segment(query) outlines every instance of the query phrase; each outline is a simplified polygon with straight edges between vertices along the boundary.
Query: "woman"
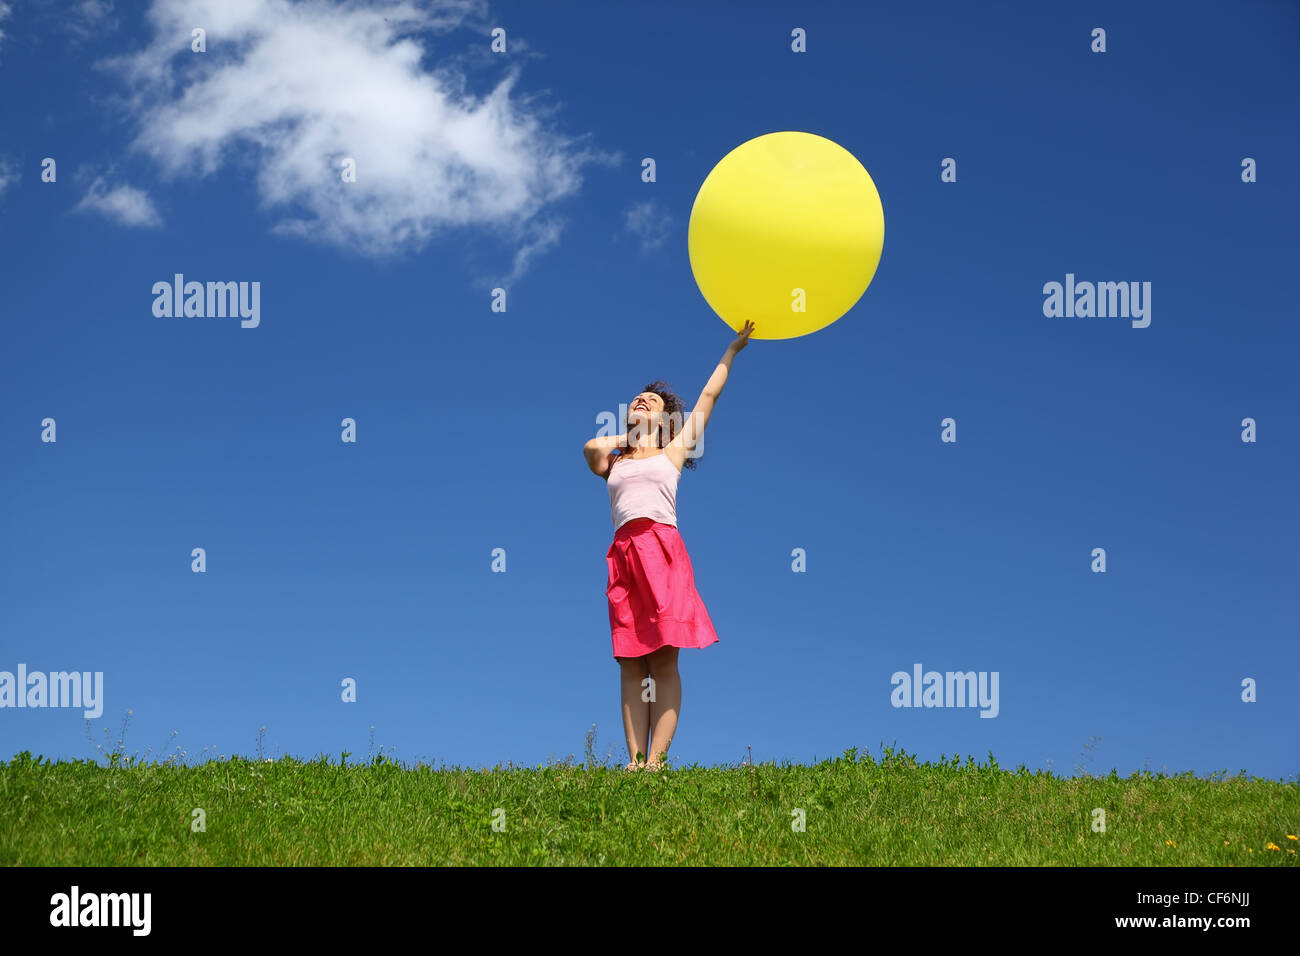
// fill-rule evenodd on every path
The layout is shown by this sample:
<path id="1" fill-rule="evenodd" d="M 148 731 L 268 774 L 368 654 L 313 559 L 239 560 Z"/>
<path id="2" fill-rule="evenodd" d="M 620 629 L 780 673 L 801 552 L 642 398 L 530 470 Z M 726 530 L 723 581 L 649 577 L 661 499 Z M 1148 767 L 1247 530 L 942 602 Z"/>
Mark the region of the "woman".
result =
<path id="1" fill-rule="evenodd" d="M 661 769 L 675 731 L 682 697 L 676 658 L 681 647 L 703 648 L 719 640 L 695 586 L 692 565 L 676 525 L 676 488 L 683 467 L 695 468 L 696 460 L 689 456 L 698 443 L 726 381 L 733 357 L 746 346 L 755 325 L 747 321 L 707 382 L 693 410 L 683 419 L 683 403 L 662 381 L 649 384 L 630 404 L 626 434 L 589 440 L 583 449 L 589 470 L 607 480 L 615 537 L 606 555 L 608 571 L 607 593 L 614 658 L 620 664 L 622 713 L 630 760 L 626 770 Z"/>

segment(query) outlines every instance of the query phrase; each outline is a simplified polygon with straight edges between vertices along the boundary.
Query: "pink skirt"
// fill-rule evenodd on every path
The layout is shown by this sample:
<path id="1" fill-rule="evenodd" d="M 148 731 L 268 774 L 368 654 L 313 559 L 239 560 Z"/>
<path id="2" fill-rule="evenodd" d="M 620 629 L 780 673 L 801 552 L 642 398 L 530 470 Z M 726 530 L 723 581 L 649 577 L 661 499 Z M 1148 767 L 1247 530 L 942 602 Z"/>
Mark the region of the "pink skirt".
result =
<path id="1" fill-rule="evenodd" d="M 647 518 L 635 518 L 618 528 L 607 554 L 608 577 L 607 594 L 614 657 L 640 657 L 664 647 L 699 648 L 718 642 L 711 620 L 695 585 L 692 565 L 677 527 Z"/>

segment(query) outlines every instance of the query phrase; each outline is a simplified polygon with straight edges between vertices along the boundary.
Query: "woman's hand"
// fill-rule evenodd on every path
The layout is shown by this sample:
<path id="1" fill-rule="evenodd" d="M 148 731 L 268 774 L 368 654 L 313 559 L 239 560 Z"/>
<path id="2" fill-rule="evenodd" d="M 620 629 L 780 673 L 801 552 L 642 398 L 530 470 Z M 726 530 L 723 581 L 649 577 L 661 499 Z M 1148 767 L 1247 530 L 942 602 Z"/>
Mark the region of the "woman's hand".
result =
<path id="1" fill-rule="evenodd" d="M 753 332 L 755 327 L 752 321 L 747 320 L 741 330 L 737 337 L 731 344 L 729 348 L 733 353 L 737 353 L 745 347 L 748 343 L 750 334 Z"/>

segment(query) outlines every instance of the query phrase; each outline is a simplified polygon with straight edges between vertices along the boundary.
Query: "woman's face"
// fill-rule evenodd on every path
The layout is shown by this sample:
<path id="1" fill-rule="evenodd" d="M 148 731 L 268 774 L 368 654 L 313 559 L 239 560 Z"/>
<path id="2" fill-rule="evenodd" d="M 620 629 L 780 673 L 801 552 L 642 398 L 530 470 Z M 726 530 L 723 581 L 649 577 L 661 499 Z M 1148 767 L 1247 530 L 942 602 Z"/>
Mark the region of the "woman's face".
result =
<path id="1" fill-rule="evenodd" d="M 632 401 L 629 407 L 628 418 L 628 427 L 630 436 L 637 429 L 637 435 L 648 435 L 653 427 L 661 421 L 661 417 L 665 407 L 662 397 L 653 392 L 644 392 L 637 395 Z"/>

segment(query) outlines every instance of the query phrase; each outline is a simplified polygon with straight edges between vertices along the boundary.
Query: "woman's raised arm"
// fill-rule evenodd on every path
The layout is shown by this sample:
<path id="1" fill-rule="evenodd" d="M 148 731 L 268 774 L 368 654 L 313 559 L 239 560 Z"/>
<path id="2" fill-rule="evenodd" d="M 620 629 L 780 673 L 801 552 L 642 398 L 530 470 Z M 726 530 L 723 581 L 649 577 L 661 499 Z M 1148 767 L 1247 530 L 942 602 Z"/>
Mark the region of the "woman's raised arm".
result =
<path id="1" fill-rule="evenodd" d="M 673 462 L 680 470 L 688 454 L 695 446 L 702 434 L 726 382 L 733 358 L 747 345 L 755 326 L 752 321 L 747 321 L 736 338 L 728 347 L 705 386 L 694 408 L 683 425 L 682 430 L 665 449 L 672 457 Z"/>

